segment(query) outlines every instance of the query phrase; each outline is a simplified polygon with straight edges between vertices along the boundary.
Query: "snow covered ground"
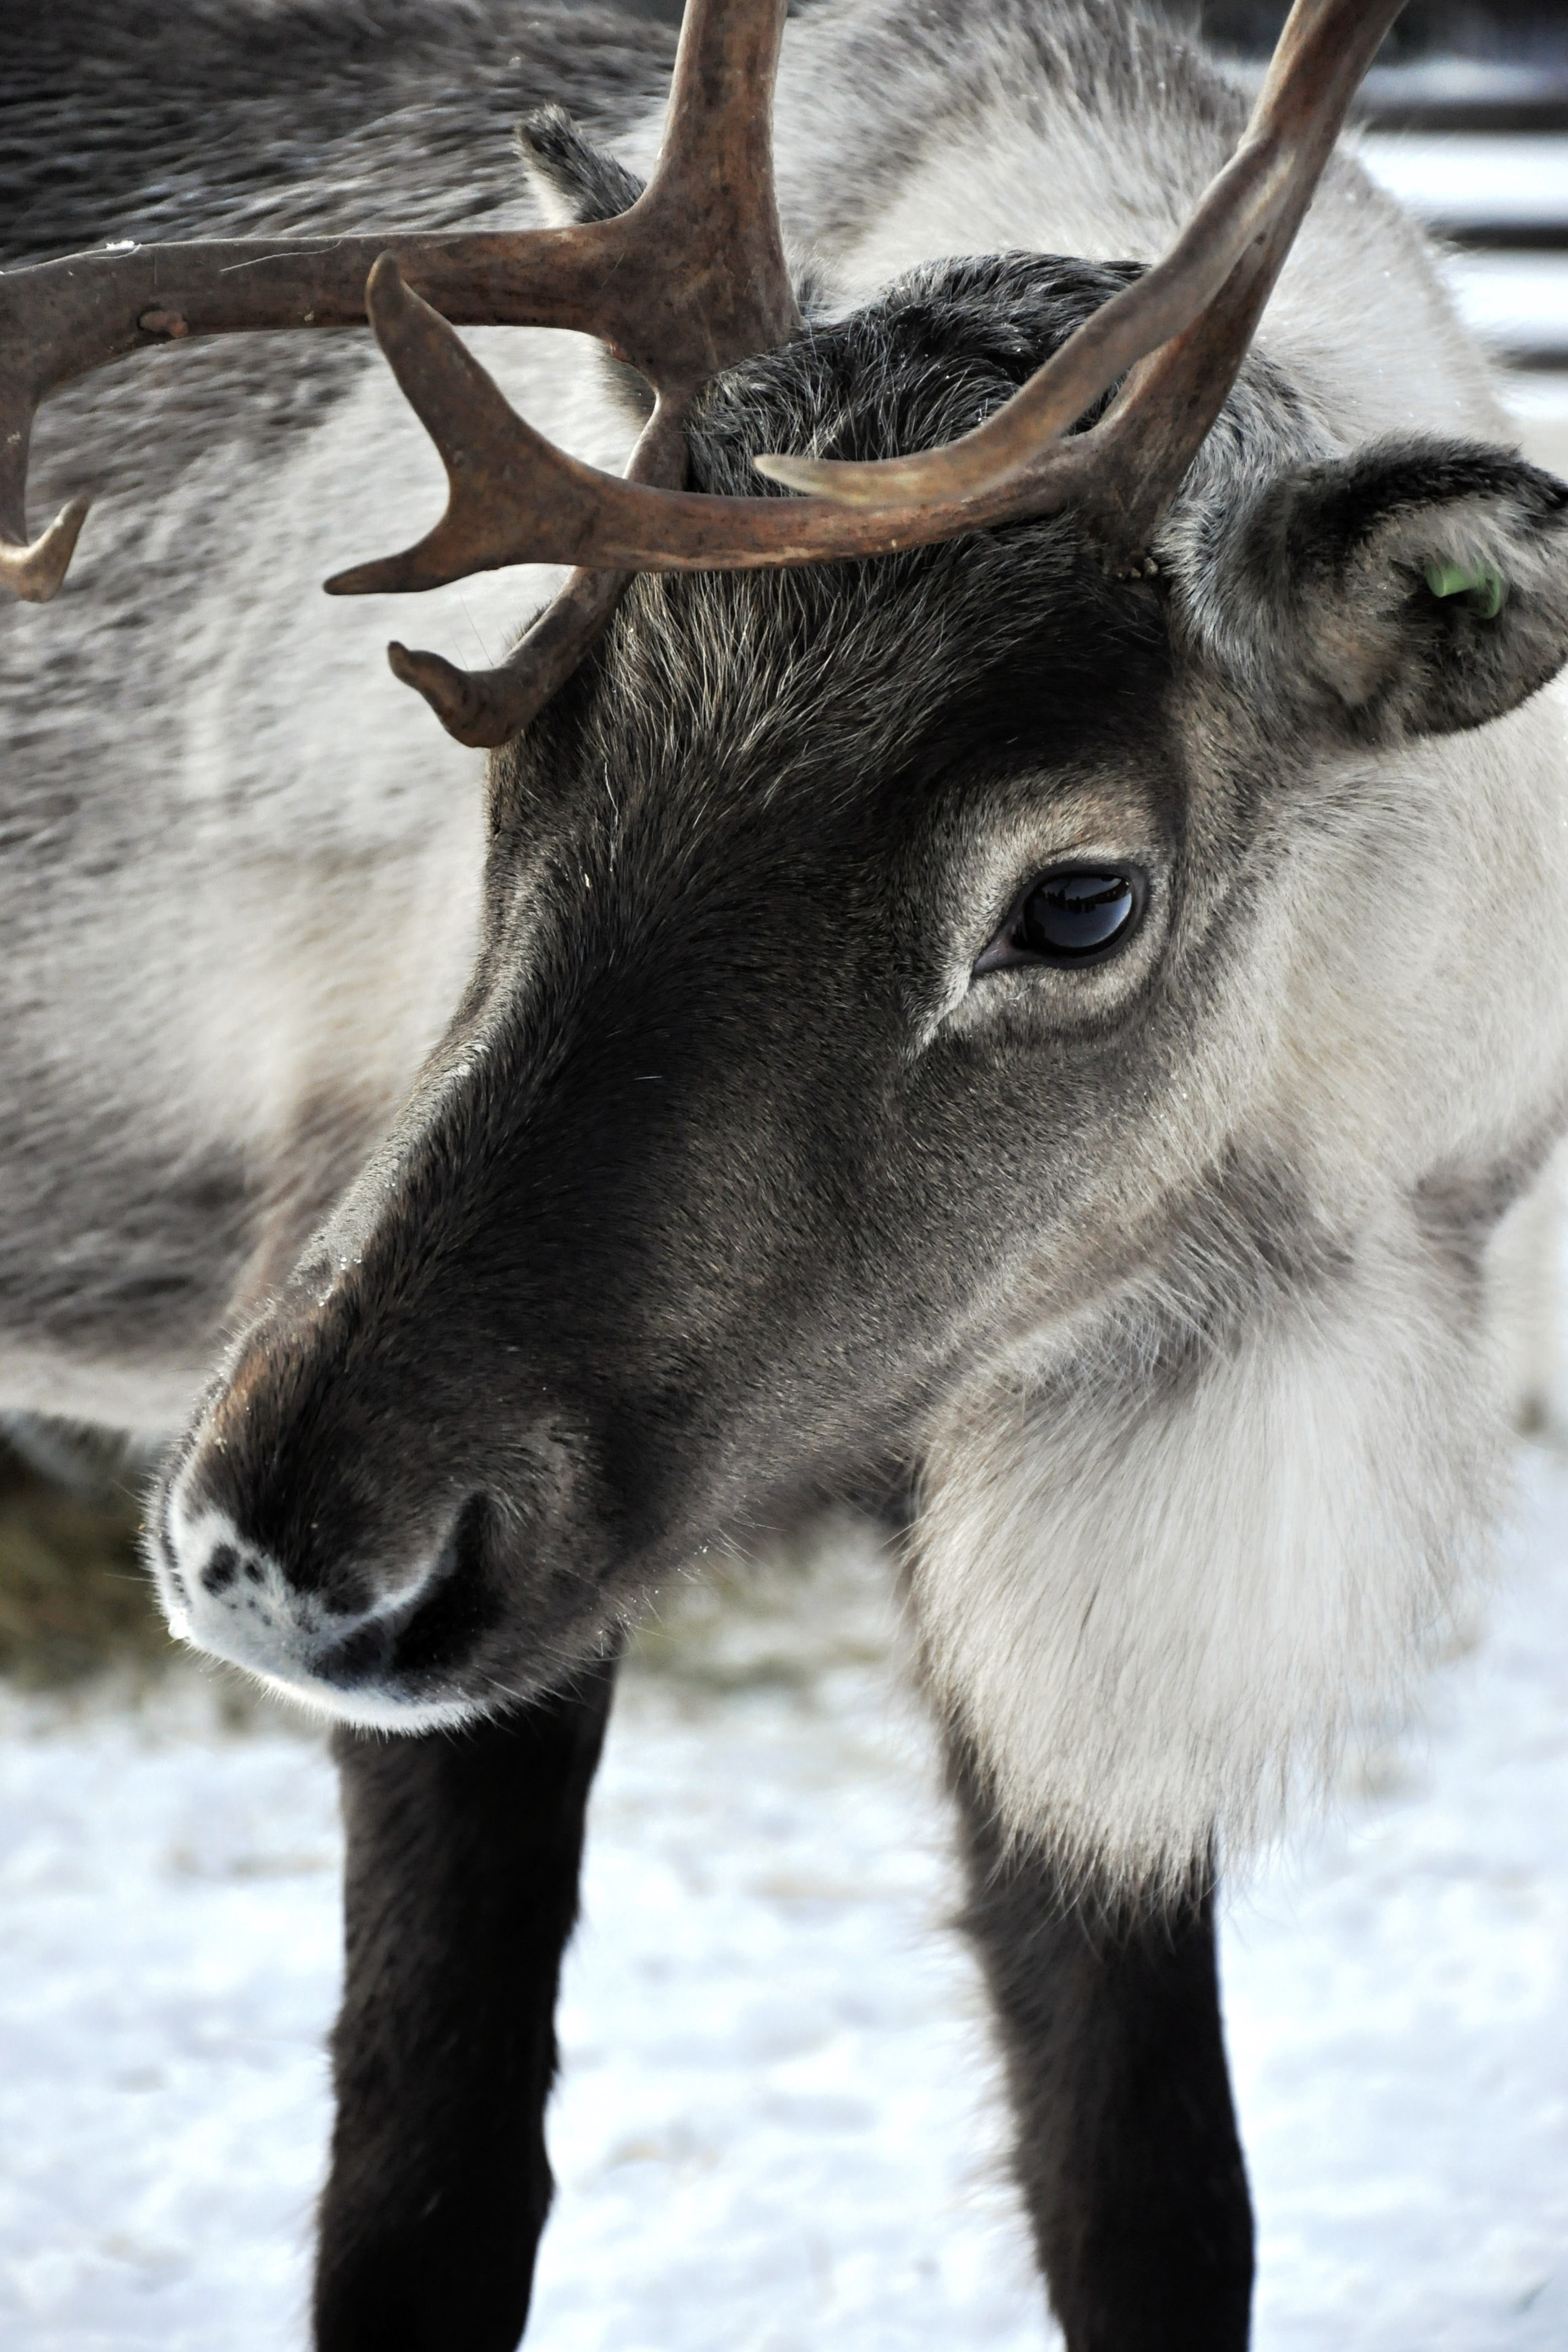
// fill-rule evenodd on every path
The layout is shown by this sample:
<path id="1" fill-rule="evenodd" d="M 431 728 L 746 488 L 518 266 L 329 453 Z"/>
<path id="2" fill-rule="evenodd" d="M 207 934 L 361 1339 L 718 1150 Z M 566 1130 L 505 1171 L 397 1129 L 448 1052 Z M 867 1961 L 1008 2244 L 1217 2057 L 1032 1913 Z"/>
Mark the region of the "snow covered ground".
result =
<path id="1" fill-rule="evenodd" d="M 750 1591 L 700 1604 L 627 1675 L 594 1808 L 586 1904 L 564 1999 L 565 2080 L 551 2119 L 559 2191 L 529 2342 L 562 2352 L 1044 2352 L 1051 2343 L 1002 2161 L 993 2074 L 972 1969 L 943 1920 L 953 1892 L 926 1737 L 891 1663 L 896 1644 L 879 1565 L 847 1542 Z M 217 1687 L 188 1676 L 132 1700 L 0 1697 L 0 2341 L 16 2352 L 280 2352 L 303 2344 L 308 2218 L 328 2125 L 321 2042 L 335 1995 L 337 1830 L 330 1775 L 318 1743 L 269 1714 L 227 1723 Z M 1330 1827 L 1270 1865 L 1230 1906 L 1224 1957 L 1230 2036 L 1261 2225 L 1260 2352 L 1542 2352 L 1568 2341 L 1568 1467 L 1531 1456 L 1507 1583 L 1475 1647 L 1437 1675 L 1422 1730 L 1358 1762 Z"/>

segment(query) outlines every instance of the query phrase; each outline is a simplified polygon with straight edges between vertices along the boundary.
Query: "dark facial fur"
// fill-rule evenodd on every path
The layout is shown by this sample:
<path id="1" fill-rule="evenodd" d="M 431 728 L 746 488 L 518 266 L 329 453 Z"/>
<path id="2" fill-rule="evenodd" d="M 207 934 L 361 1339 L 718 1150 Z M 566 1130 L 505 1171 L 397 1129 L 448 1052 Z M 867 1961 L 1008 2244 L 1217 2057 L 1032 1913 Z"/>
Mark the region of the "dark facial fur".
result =
<path id="1" fill-rule="evenodd" d="M 1082 793 L 1103 770 L 1139 772 L 1145 825 L 1168 868 L 1179 825 L 1178 792 L 1160 772 L 1166 630 L 1155 592 L 1107 582 L 1063 522 L 1004 532 L 889 562 L 799 575 L 638 582 L 604 647 L 493 777 L 486 942 L 466 1004 L 399 1135 L 241 1352 L 221 1451 L 205 1443 L 185 1507 L 218 1508 L 340 1620 L 383 1591 L 388 1555 L 446 1547 L 450 1624 L 425 1607 L 374 1663 L 430 1695 L 483 1696 L 546 1680 L 695 1544 L 790 1513 L 877 1460 L 907 1461 L 915 1419 L 977 1311 L 968 1236 L 978 1215 L 997 1218 L 998 1259 L 1073 1189 L 1061 1142 L 1119 1050 L 1116 1021 L 1068 1036 L 1020 1099 L 1018 1075 L 957 1040 L 915 1047 L 950 974 L 955 913 L 926 880 L 976 818 L 1008 825 L 1062 772 Z M 714 489 L 737 485 L 756 446 L 898 446 L 965 430 L 1038 364 L 1118 274 L 1021 256 L 923 273 L 883 303 L 716 386 L 693 438 L 695 477 Z"/>

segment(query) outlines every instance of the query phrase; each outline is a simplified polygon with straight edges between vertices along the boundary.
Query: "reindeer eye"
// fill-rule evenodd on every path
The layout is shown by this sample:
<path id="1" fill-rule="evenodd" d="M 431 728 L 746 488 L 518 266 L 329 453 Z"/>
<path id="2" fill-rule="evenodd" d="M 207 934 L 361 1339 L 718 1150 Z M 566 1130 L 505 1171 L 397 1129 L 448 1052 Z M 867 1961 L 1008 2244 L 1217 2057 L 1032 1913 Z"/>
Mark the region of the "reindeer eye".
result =
<path id="1" fill-rule="evenodd" d="M 1146 897 L 1146 880 L 1138 869 L 1085 866 L 1061 868 L 1040 877 L 1019 901 L 1005 926 L 974 966 L 977 974 L 1032 961 L 1061 965 L 1087 962 L 1106 956 L 1134 930 Z"/>

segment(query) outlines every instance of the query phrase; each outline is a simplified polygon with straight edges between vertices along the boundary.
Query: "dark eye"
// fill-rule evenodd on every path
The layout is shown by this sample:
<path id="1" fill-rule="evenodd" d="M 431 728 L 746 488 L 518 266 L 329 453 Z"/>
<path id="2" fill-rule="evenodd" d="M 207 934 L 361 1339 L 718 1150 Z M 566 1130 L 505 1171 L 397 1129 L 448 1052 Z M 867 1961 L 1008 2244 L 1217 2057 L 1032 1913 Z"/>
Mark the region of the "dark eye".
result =
<path id="1" fill-rule="evenodd" d="M 1087 866 L 1061 868 L 1038 879 L 1017 905 L 1007 924 L 976 964 L 977 973 L 1027 961 L 1069 964 L 1088 961 L 1105 955 L 1134 929 L 1147 891 L 1144 877 L 1136 869 Z"/>

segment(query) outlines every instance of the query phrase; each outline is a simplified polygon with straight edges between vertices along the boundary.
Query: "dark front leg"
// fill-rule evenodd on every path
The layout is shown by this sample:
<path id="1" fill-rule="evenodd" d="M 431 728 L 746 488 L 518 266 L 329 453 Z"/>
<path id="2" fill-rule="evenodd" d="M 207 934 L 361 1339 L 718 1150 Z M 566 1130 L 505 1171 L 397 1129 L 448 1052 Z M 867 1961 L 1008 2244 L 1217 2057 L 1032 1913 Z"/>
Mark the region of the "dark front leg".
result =
<path id="1" fill-rule="evenodd" d="M 332 2044 L 338 2110 L 329 2180 L 322 2201 L 315 2309 L 319 2352 L 513 2352 L 527 2317 L 536 2249 L 552 2190 L 542 2123 L 557 2059 L 553 2018 L 561 1954 L 575 1921 L 584 1812 L 607 1719 L 614 1670 L 609 1664 L 582 1678 L 574 1693 L 461 1731 L 402 1738 L 343 1732 L 336 1741 L 347 1832 L 345 1994 Z"/>
<path id="2" fill-rule="evenodd" d="M 969 1897 L 965 1921 L 983 1963 L 998 2017 L 1018 2130 L 1017 2169 L 1053 2305 L 1071 2352 L 1243 2352 L 1249 2339 L 1253 2261 L 1252 2213 L 1228 2075 L 1218 1996 L 1211 1890 L 1161 1907 L 1124 1904 L 1112 1913 L 1069 1902 L 1053 1870 L 1034 1858 L 1008 1856 L 967 1773 L 956 1774 L 968 1850 Z"/>

